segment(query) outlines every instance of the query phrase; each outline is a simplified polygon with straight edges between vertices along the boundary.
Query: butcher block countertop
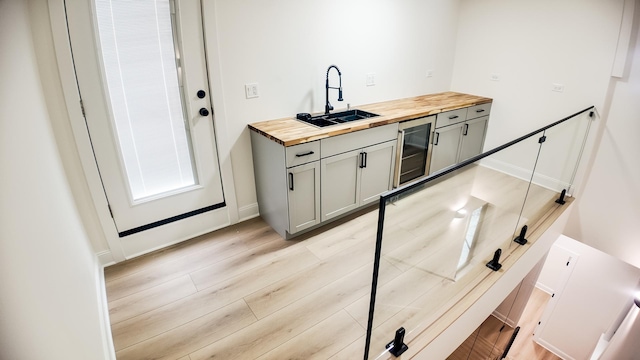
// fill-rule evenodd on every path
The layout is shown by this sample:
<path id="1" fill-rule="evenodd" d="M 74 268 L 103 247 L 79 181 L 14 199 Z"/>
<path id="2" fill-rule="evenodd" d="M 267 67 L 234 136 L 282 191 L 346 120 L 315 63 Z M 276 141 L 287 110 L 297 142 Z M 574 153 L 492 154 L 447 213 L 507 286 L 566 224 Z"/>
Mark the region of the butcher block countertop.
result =
<path id="1" fill-rule="evenodd" d="M 446 111 L 492 102 L 492 99 L 473 95 L 453 92 L 438 93 L 359 106 L 354 108 L 378 114 L 380 116 L 321 128 L 313 126 L 298 120 L 294 117 L 259 122 L 248 125 L 250 129 L 259 133 L 285 146 L 290 146 L 329 137 L 348 133 L 369 128 L 422 117 Z"/>

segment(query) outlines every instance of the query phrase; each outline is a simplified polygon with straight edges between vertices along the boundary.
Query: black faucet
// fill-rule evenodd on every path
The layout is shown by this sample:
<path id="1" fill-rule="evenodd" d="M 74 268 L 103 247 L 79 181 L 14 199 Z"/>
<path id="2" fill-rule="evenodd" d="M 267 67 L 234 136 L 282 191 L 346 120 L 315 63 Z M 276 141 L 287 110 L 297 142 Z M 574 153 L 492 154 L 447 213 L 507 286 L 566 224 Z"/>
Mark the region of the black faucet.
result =
<path id="1" fill-rule="evenodd" d="M 341 73 L 337 66 L 333 65 L 330 65 L 327 70 L 326 77 L 326 95 L 325 114 L 329 114 L 330 111 L 333 110 L 333 106 L 330 104 L 328 96 L 329 96 L 329 89 L 338 89 L 339 93 L 338 94 L 338 101 L 343 101 L 341 81 Z M 332 68 L 335 68 L 338 73 L 339 77 L 339 87 L 330 87 L 329 84 L 329 73 Z"/>

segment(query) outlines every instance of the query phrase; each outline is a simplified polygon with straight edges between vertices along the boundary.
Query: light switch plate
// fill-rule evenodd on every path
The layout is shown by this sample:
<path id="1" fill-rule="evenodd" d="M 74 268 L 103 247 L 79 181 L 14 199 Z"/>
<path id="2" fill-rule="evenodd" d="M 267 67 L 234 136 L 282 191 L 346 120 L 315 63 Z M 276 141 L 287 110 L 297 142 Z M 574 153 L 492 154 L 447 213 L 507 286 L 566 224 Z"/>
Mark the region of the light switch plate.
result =
<path id="1" fill-rule="evenodd" d="M 367 73 L 366 76 L 366 86 L 374 86 L 375 84 L 375 74 L 373 73 Z"/>
<path id="2" fill-rule="evenodd" d="M 245 84 L 245 94 L 247 99 L 260 97 L 259 96 L 258 83 L 253 83 L 249 84 Z"/>

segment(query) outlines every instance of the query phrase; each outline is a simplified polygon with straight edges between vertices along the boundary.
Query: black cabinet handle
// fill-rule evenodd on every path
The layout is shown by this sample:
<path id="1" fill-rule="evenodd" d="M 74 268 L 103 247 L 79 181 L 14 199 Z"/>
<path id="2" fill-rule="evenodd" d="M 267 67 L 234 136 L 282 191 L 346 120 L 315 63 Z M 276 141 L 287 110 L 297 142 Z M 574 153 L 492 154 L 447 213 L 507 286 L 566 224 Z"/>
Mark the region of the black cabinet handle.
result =
<path id="1" fill-rule="evenodd" d="M 293 191 L 294 189 L 294 180 L 293 173 L 289 172 L 288 174 L 289 176 L 289 190 Z"/>
<path id="2" fill-rule="evenodd" d="M 199 99 L 203 99 L 206 95 L 206 92 L 203 90 L 198 90 L 197 92 L 197 96 Z"/>
<path id="3" fill-rule="evenodd" d="M 439 137 L 439 133 L 437 132 L 434 133 L 434 138 L 433 145 L 436 146 L 438 145 Z"/>
<path id="4" fill-rule="evenodd" d="M 366 168 L 367 158 L 367 153 L 365 152 L 361 152 L 360 155 L 360 163 L 359 168 Z"/>
<path id="5" fill-rule="evenodd" d="M 294 155 L 297 157 L 301 157 L 310 155 L 314 154 L 314 151 L 310 151 L 308 152 Z"/>
<path id="6" fill-rule="evenodd" d="M 465 137 L 468 133 L 469 124 L 468 126 L 468 124 L 465 124 L 465 128 L 464 129 L 463 134 Z"/>
<path id="7" fill-rule="evenodd" d="M 455 119 L 459 117 L 460 116 L 454 115 L 453 116 L 449 116 L 449 119 Z"/>
<path id="8" fill-rule="evenodd" d="M 204 108 L 202 108 L 199 110 L 199 114 L 204 117 L 208 116 L 209 114 L 209 113 L 208 109 Z"/>
<path id="9" fill-rule="evenodd" d="M 486 111 L 483 109 L 479 109 L 475 111 L 478 113 L 480 113 Z"/>

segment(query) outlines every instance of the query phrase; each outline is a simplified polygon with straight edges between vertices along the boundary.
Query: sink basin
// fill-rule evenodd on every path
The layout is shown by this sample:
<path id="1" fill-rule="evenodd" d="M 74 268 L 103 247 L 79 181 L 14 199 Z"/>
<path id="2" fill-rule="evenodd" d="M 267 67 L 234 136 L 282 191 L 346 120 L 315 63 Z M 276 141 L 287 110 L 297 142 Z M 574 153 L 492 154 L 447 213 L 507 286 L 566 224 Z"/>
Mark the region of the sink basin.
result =
<path id="1" fill-rule="evenodd" d="M 323 127 L 330 126 L 373 117 L 379 116 L 380 115 L 360 110 L 354 109 L 352 110 L 348 110 L 335 113 L 325 114 L 313 116 L 298 116 L 297 119 L 299 120 L 317 127 Z"/>

